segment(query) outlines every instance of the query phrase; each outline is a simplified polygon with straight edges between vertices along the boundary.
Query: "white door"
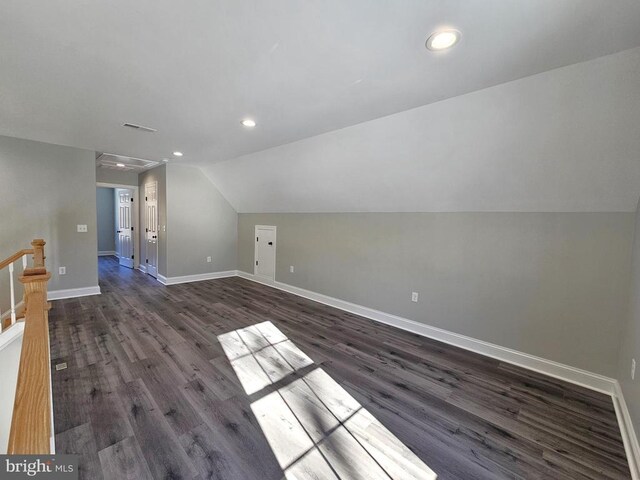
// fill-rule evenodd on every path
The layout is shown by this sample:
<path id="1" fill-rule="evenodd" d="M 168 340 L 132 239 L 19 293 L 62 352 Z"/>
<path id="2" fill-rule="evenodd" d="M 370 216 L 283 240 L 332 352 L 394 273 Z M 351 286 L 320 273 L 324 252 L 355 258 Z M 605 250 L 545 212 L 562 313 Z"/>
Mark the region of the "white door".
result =
<path id="1" fill-rule="evenodd" d="M 116 211 L 117 239 L 117 252 L 120 265 L 133 269 L 134 259 L 133 236 L 132 216 L 133 190 L 125 189 L 116 189 L 117 207 Z"/>
<path id="2" fill-rule="evenodd" d="M 255 236 L 256 240 L 255 249 L 255 259 L 254 274 L 265 279 L 275 280 L 276 243 L 276 226 L 257 226 L 255 228 Z"/>
<path id="3" fill-rule="evenodd" d="M 145 246 L 146 256 L 145 263 L 147 273 L 155 278 L 157 274 L 158 246 L 158 209 L 157 186 L 157 182 L 153 182 L 145 185 Z"/>

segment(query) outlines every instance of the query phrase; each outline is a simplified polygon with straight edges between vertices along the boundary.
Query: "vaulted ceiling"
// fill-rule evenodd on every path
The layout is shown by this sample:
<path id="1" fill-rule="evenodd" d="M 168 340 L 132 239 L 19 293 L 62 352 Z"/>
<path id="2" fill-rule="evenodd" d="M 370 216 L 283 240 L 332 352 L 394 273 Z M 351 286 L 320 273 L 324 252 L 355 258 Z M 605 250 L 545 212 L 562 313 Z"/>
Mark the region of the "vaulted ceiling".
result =
<path id="1" fill-rule="evenodd" d="M 442 212 L 475 211 L 568 212 L 635 211 L 640 191 L 640 47 L 612 55 L 528 77 L 414 109 L 205 167 L 205 173 L 239 212 Z"/>
<path id="2" fill-rule="evenodd" d="M 306 0 L 200 0 L 180 3 L 173 0 L 104 0 L 45 2 L 34 0 L 6 0 L 0 8 L 0 134 L 159 161 L 178 149 L 186 155 L 175 162 L 202 165 L 240 209 L 257 210 L 257 200 L 240 199 L 230 173 L 233 162 L 247 162 L 247 156 L 336 130 L 542 72 L 640 46 L 640 3 L 636 0 L 450 0 Z M 436 54 L 425 49 L 424 44 L 430 32 L 442 27 L 454 27 L 462 32 L 462 40 L 454 49 Z M 458 193 L 452 191 L 438 203 L 406 199 L 389 203 L 385 209 L 445 208 Z M 375 202 L 332 204 L 321 200 L 309 203 L 308 210 L 381 209 Z M 154 134 L 121 127 L 125 121 L 158 129 Z M 464 177 L 476 167 L 458 163 L 461 183 L 474 181 Z M 310 176 L 323 158 L 305 156 Z M 374 173 L 382 179 L 395 175 L 390 164 Z M 245 129 L 239 122 L 249 116 L 259 123 L 255 129 Z M 292 193 L 284 195 L 283 203 L 298 198 Z M 274 200 L 267 210 L 284 208 Z M 279 179 L 286 182 L 286 164 Z M 455 176 L 447 181 L 459 187 Z M 242 169 L 232 175 L 246 175 Z"/>

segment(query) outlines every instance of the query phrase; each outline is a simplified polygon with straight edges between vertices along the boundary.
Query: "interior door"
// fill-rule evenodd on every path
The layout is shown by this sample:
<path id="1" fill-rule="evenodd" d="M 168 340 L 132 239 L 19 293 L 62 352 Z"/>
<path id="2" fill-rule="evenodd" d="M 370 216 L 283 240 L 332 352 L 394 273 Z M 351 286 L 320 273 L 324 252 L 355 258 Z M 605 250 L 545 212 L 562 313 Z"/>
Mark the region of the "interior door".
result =
<path id="1" fill-rule="evenodd" d="M 157 182 L 153 182 L 145 185 L 145 245 L 146 257 L 145 261 L 147 273 L 155 278 L 157 274 L 158 248 L 158 209 L 157 186 Z"/>
<path id="2" fill-rule="evenodd" d="M 120 265 L 133 269 L 134 261 L 133 234 L 132 217 L 132 203 L 134 200 L 133 190 L 125 189 L 116 189 L 117 201 L 116 218 L 117 232 L 117 252 Z"/>
<path id="3" fill-rule="evenodd" d="M 254 274 L 265 279 L 275 280 L 276 241 L 276 226 L 256 226 L 255 229 L 256 244 L 255 249 L 255 261 Z"/>

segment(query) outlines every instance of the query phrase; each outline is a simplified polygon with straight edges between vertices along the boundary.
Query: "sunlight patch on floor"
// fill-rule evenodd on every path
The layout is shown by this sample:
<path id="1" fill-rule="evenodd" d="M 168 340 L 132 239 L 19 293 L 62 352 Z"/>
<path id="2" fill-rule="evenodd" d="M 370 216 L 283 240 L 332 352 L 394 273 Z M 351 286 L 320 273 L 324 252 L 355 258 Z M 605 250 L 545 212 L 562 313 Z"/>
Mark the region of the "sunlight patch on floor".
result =
<path id="1" fill-rule="evenodd" d="M 247 394 L 257 398 L 250 406 L 262 429 L 277 460 L 288 479 L 408 479 L 435 480 L 437 475 L 319 366 L 304 375 L 294 373 L 303 368 L 313 366 L 314 362 L 269 321 L 218 336 L 224 350 Z M 267 391 L 261 396 L 259 392 L 268 386 L 278 382 L 283 385 L 275 391 Z"/>

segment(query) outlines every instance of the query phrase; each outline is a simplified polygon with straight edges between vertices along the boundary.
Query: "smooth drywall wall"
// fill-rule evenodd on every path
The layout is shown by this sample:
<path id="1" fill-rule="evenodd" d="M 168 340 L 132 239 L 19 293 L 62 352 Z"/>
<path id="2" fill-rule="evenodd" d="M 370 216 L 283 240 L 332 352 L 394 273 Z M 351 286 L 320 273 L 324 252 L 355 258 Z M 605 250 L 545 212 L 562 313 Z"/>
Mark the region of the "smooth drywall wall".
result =
<path id="1" fill-rule="evenodd" d="M 119 170 L 96 167 L 96 181 L 100 183 L 116 185 L 123 185 L 134 186 L 138 185 L 138 173 L 129 171 L 119 171 Z"/>
<path id="2" fill-rule="evenodd" d="M 145 185 L 149 183 L 157 182 L 158 208 L 158 220 L 159 224 L 158 239 L 158 274 L 166 276 L 167 274 L 167 181 L 166 177 L 167 173 L 166 165 L 162 165 L 153 169 L 140 173 L 138 177 L 139 184 L 140 210 L 140 264 L 144 266 L 146 257 L 146 243 L 144 227 L 145 223 L 145 215 L 144 211 L 145 201 Z"/>
<path id="3" fill-rule="evenodd" d="M 629 409 L 637 434 L 640 434 L 640 202 L 636 211 L 635 224 L 635 233 L 633 247 L 628 317 L 626 328 L 623 330 L 619 369 L 617 377 L 621 384 L 626 403 Z M 631 365 L 632 359 L 636 359 L 637 365 L 634 381 L 631 378 Z"/>
<path id="4" fill-rule="evenodd" d="M 98 247 L 98 252 L 111 252 L 115 251 L 115 200 L 113 188 L 106 188 L 98 187 L 96 191 L 97 225 Z"/>
<path id="5" fill-rule="evenodd" d="M 32 239 L 42 238 L 47 242 L 45 249 L 47 268 L 52 272 L 49 291 L 98 286 L 96 247 L 97 243 L 96 212 L 96 186 L 95 153 L 92 151 L 0 136 L 0 171 L 2 175 L 2 187 L 0 191 L 0 257 L 4 258 L 20 249 L 29 247 Z M 88 233 L 77 233 L 77 224 L 87 224 Z M 58 275 L 59 266 L 66 266 L 66 275 Z"/>
<path id="6" fill-rule="evenodd" d="M 176 165 L 167 165 L 167 203 L 169 223 L 168 236 L 168 276 L 172 277 L 232 270 L 236 270 L 237 213 L 199 168 Z M 207 262 L 207 257 L 211 257 L 211 262 Z"/>
<path id="7" fill-rule="evenodd" d="M 238 212 L 403 212 L 510 211 L 553 212 L 635 211 L 640 182 L 640 133 L 640 48 L 536 75 L 224 162 L 205 167 L 205 172 Z"/>
<path id="8" fill-rule="evenodd" d="M 276 280 L 478 339 L 609 376 L 616 375 L 619 341 L 627 296 L 634 213 L 355 213 L 351 214 L 239 214 L 239 270 L 253 273 L 255 224 L 277 226 Z M 419 303 L 411 302 L 411 292 L 419 292 Z M 289 273 L 289 266 L 295 266 L 295 273 Z"/>

